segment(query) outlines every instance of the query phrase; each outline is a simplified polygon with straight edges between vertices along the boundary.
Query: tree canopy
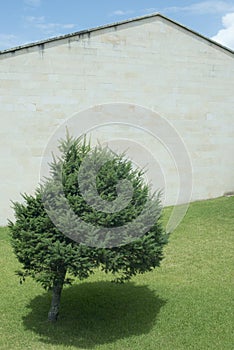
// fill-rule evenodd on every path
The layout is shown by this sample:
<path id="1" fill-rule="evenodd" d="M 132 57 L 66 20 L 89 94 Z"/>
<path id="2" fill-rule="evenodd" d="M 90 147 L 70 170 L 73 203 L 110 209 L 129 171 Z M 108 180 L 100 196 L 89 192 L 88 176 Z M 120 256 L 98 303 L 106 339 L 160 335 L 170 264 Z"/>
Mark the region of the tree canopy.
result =
<path id="1" fill-rule="evenodd" d="M 59 157 L 54 157 L 50 165 L 50 176 L 38 187 L 33 195 L 23 194 L 23 203 L 13 202 L 15 217 L 15 222 L 9 221 L 12 246 L 22 268 L 18 273 L 21 282 L 30 276 L 38 282 L 46 289 L 53 291 L 51 307 L 48 317 L 50 321 L 55 321 L 58 316 L 61 293 L 64 285 L 73 283 L 75 278 L 84 279 L 94 272 L 96 268 L 100 268 L 107 273 L 111 272 L 114 276 L 114 282 L 125 282 L 138 273 L 144 273 L 158 266 L 163 258 L 163 248 L 168 240 L 168 236 L 163 229 L 160 218 L 162 210 L 159 193 L 153 195 L 149 185 L 145 183 L 142 171 L 134 167 L 131 161 L 123 154 L 116 154 L 106 147 L 98 146 L 94 147 L 84 138 L 74 138 L 68 135 L 65 139 L 60 141 L 58 146 L 61 153 Z"/>

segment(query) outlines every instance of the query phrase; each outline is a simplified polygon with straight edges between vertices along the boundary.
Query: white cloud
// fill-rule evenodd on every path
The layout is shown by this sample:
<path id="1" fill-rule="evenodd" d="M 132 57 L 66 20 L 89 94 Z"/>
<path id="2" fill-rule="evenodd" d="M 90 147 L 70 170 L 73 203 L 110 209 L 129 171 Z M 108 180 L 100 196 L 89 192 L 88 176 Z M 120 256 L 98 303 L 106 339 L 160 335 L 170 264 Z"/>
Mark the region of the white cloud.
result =
<path id="1" fill-rule="evenodd" d="M 72 23 L 61 24 L 61 23 L 46 22 L 46 20 L 45 16 L 36 17 L 34 16 L 28 16 L 26 17 L 25 18 L 25 22 L 26 26 L 31 26 L 35 28 L 40 30 L 43 34 L 48 35 L 58 35 L 62 34 L 59 32 L 62 31 L 65 29 L 72 29 L 76 27 L 76 25 Z"/>
<path id="2" fill-rule="evenodd" d="M 0 34 L 0 50 L 4 50 L 15 46 L 19 45 L 19 41 L 18 37 L 12 34 Z"/>
<path id="3" fill-rule="evenodd" d="M 63 24 L 65 25 L 58 23 L 44 23 L 40 24 L 37 24 L 36 27 L 41 30 L 44 34 L 53 35 L 57 33 L 57 35 L 59 31 L 65 29 L 72 29 L 76 26 L 73 24 Z"/>
<path id="4" fill-rule="evenodd" d="M 112 16 L 123 16 L 128 14 L 132 14 L 136 12 L 133 10 L 125 10 L 127 11 L 121 10 L 117 10 L 109 14 Z"/>
<path id="5" fill-rule="evenodd" d="M 32 16 L 27 16 L 26 18 L 25 16 L 25 21 L 34 25 L 35 25 L 45 22 L 45 17 L 43 16 L 38 17 Z"/>
<path id="6" fill-rule="evenodd" d="M 67 24 L 63 25 L 63 28 L 66 29 L 73 29 L 76 25 L 71 23 L 69 24 Z"/>
<path id="7" fill-rule="evenodd" d="M 143 11 L 151 13 L 158 12 L 158 9 L 154 8 L 147 8 L 143 10 Z"/>
<path id="8" fill-rule="evenodd" d="M 186 6 L 174 6 L 165 8 L 160 11 L 165 12 L 171 13 L 172 12 L 184 12 L 192 14 L 196 14 L 200 15 L 207 14 L 222 13 L 229 12 L 234 10 L 234 6 L 232 1 L 232 3 L 225 1 L 209 0 L 211 1 L 204 1 L 196 3 Z"/>
<path id="9" fill-rule="evenodd" d="M 234 50 L 234 12 L 230 13 L 228 13 L 224 16 L 222 18 L 222 23 L 224 28 L 218 31 L 218 33 L 214 36 L 211 39 L 225 46 L 229 47 Z"/>
<path id="10" fill-rule="evenodd" d="M 185 6 L 174 6 L 162 8 L 154 7 L 141 9 L 137 11 L 131 10 L 117 10 L 109 14 L 112 16 L 122 16 L 130 14 L 145 13 L 153 13 L 157 12 L 164 13 L 178 13 L 178 12 L 196 15 L 218 14 L 218 13 L 222 14 L 234 11 L 234 6 L 233 2 L 221 0 L 205 0 Z"/>
<path id="11" fill-rule="evenodd" d="M 41 0 L 24 0 L 24 3 L 29 6 L 33 7 L 37 7 L 41 5 Z"/>

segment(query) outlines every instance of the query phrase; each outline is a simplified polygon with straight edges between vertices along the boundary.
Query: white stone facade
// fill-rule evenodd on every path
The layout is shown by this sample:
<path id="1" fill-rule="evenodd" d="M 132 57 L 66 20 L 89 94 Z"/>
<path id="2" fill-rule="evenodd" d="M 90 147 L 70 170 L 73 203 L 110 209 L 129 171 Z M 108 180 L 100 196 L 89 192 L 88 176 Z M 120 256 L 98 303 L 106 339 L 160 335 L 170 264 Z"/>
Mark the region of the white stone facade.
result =
<path id="1" fill-rule="evenodd" d="M 150 109 L 167 119 L 180 135 L 184 142 L 190 155 L 193 169 L 193 185 L 192 200 L 205 199 L 221 196 L 225 193 L 234 191 L 234 56 L 232 52 L 186 29 L 159 15 L 155 15 L 54 40 L 4 52 L 0 54 L 0 116 L 1 120 L 0 155 L 1 173 L 0 224 L 5 225 L 8 218 L 13 218 L 9 200 L 19 200 L 22 192 L 32 192 L 38 183 L 42 155 L 48 140 L 58 126 L 75 113 L 95 105 L 120 102 L 140 105 Z M 172 170 L 168 183 L 172 188 L 176 177 Z M 167 204 L 172 203 L 169 190 Z"/>

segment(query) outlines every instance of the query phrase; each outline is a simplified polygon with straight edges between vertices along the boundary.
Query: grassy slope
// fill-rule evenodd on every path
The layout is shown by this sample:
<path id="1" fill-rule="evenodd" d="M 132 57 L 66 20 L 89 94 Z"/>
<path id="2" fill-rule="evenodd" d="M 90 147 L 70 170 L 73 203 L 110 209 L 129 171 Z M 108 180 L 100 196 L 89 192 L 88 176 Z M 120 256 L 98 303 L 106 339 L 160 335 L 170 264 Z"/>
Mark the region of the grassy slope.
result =
<path id="1" fill-rule="evenodd" d="M 0 350 L 25 349 L 41 350 L 62 349 L 128 349 L 171 350 L 194 349 L 231 350 L 234 342 L 231 338 L 233 318 L 233 280 L 231 275 L 233 264 L 234 197 L 201 202 L 193 203 L 182 223 L 172 235 L 165 252 L 166 257 L 161 268 L 147 274 L 135 277 L 132 282 L 125 285 L 114 285 L 109 282 L 110 277 L 98 272 L 86 281 L 65 289 L 63 294 L 60 320 L 56 325 L 50 325 L 45 321 L 51 297 L 30 279 L 21 287 L 14 273 L 18 266 L 10 247 L 7 229 L 0 229 L 0 268 L 1 274 L 0 287 Z M 169 216 L 169 208 L 164 215 Z"/>

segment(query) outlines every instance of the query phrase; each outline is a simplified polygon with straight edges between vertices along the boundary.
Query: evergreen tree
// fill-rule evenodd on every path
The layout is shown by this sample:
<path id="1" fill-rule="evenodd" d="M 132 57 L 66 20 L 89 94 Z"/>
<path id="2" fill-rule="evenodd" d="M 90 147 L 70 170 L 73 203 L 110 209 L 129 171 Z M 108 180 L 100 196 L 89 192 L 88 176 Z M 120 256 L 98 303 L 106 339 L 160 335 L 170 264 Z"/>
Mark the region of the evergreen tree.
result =
<path id="1" fill-rule="evenodd" d="M 160 198 L 159 194 L 151 194 L 149 185 L 145 184 L 142 171 L 134 168 L 132 163 L 124 154 L 118 155 L 105 148 L 99 146 L 94 148 L 84 139 L 75 139 L 67 135 L 66 139 L 59 142 L 61 156 L 54 159 L 50 165 L 51 175 L 36 190 L 34 195 L 23 194 L 23 203 L 14 202 L 15 222 L 9 221 L 12 246 L 17 257 L 22 266 L 22 270 L 17 272 L 21 282 L 29 275 L 48 290 L 52 290 L 52 301 L 48 316 L 49 321 L 57 320 L 62 289 L 64 285 L 73 283 L 72 277 L 76 277 L 81 280 L 86 278 L 100 266 L 103 271 L 113 273 L 115 282 L 125 282 L 138 273 L 143 273 L 159 266 L 163 256 L 163 247 L 167 242 L 168 237 L 160 223 L 161 211 Z"/>

